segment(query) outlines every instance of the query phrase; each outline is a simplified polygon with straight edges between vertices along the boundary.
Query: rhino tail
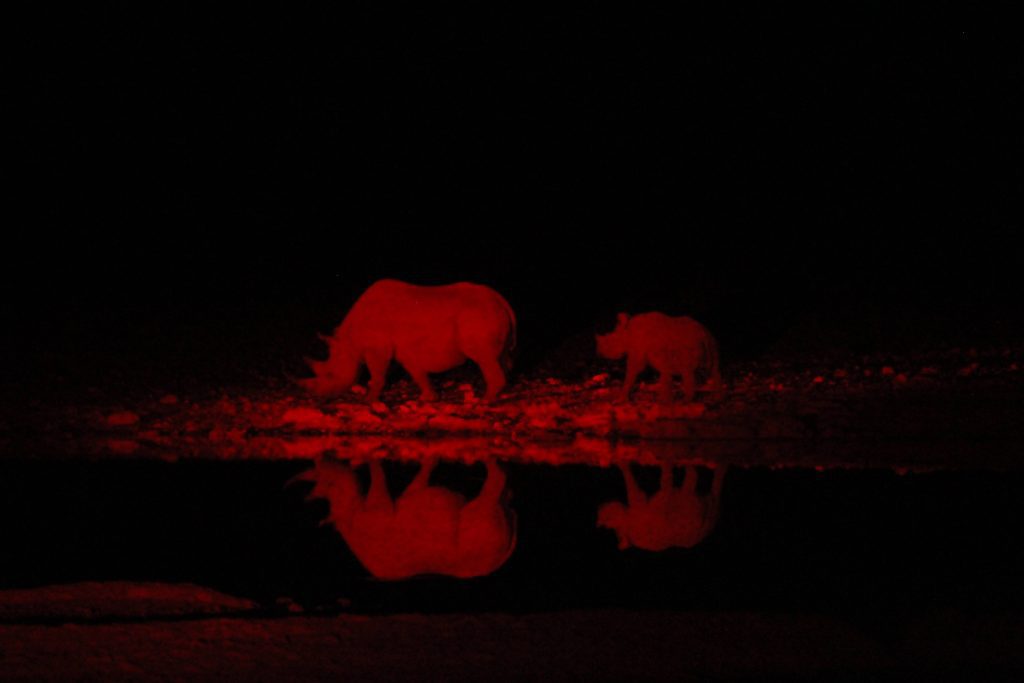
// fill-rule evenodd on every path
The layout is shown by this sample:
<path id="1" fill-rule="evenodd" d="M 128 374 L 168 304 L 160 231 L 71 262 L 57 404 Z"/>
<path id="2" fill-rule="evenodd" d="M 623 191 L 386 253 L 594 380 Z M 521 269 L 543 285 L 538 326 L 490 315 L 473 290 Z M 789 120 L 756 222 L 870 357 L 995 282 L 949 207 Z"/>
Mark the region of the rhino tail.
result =
<path id="1" fill-rule="evenodd" d="M 499 293 L 498 297 L 507 314 L 510 325 L 508 337 L 506 341 L 505 348 L 501 356 L 501 362 L 503 367 L 506 372 L 510 372 L 512 368 L 513 351 L 515 350 L 517 343 L 517 319 L 513 309 L 507 301 Z"/>
<path id="2" fill-rule="evenodd" d="M 517 544 L 518 530 L 518 520 L 515 511 L 508 509 L 507 516 L 509 527 L 509 540 L 502 559 L 496 566 L 496 568 L 503 566 L 511 556 L 516 548 Z"/>
<path id="3" fill-rule="evenodd" d="M 702 389 L 707 391 L 720 392 L 722 387 L 719 362 L 720 362 L 718 346 L 716 341 L 709 332 L 705 331 L 704 337 L 702 341 L 704 361 L 704 366 L 706 373 L 706 379 Z"/>

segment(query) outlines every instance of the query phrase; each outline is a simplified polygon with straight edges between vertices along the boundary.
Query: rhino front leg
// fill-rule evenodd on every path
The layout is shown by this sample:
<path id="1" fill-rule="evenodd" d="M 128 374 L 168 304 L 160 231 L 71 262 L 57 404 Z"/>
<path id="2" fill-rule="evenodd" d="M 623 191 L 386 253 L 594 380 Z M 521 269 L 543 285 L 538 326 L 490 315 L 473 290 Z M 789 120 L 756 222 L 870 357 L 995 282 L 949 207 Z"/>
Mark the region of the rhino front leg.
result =
<path id="1" fill-rule="evenodd" d="M 420 400 L 424 402 L 433 402 L 438 400 L 438 395 L 432 385 L 427 372 L 419 368 L 405 366 L 408 372 L 421 391 Z"/>
<path id="2" fill-rule="evenodd" d="M 384 387 L 391 354 L 383 351 L 371 351 L 366 354 L 365 361 L 369 371 L 370 377 L 368 389 L 367 401 L 371 403 L 377 402 Z"/>
<path id="3" fill-rule="evenodd" d="M 485 462 L 487 472 L 487 476 L 485 482 L 477 499 L 475 499 L 488 506 L 497 505 L 501 499 L 505 489 L 507 479 L 504 471 L 494 458 L 490 457 Z"/>
<path id="4" fill-rule="evenodd" d="M 370 483 L 369 489 L 365 497 L 365 508 L 369 511 L 393 511 L 394 504 L 388 489 L 386 476 L 379 460 L 373 459 L 369 461 Z"/>
<path id="5" fill-rule="evenodd" d="M 647 497 L 640 488 L 633 474 L 630 464 L 627 462 L 620 462 L 619 467 L 622 473 L 627 493 L 627 503 L 629 507 L 635 509 L 647 502 Z"/>
<path id="6" fill-rule="evenodd" d="M 638 355 L 630 353 L 627 357 L 627 362 L 626 373 L 621 393 L 616 402 L 624 403 L 630 401 L 632 390 L 637 378 L 645 365 L 645 361 L 641 359 Z"/>

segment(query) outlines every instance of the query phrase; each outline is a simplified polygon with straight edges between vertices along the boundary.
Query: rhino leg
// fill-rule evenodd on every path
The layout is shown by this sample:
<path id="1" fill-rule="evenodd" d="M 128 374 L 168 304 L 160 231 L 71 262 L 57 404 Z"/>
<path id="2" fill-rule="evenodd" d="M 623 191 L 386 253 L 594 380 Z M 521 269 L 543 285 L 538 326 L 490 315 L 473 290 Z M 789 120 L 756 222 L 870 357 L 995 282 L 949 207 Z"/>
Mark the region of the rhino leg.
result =
<path id="1" fill-rule="evenodd" d="M 621 393 L 617 401 L 620 402 L 629 402 L 633 387 L 640 373 L 643 369 L 645 365 L 644 360 L 640 358 L 638 354 L 630 353 L 627 357 L 627 362 L 626 373 Z"/>
<path id="2" fill-rule="evenodd" d="M 506 485 L 506 475 L 504 471 L 493 457 L 489 457 L 485 462 L 487 470 L 487 476 L 483 487 L 474 502 L 479 501 L 481 505 L 488 507 L 499 504 Z"/>
<path id="3" fill-rule="evenodd" d="M 374 459 L 369 462 L 370 480 L 370 485 L 367 493 L 365 497 L 365 509 L 369 511 L 393 511 L 394 504 L 388 489 L 386 476 L 379 460 Z"/>
<path id="4" fill-rule="evenodd" d="M 670 403 L 673 396 L 673 375 L 669 372 L 662 372 L 660 375 L 657 389 L 659 400 L 663 403 Z"/>
<path id="5" fill-rule="evenodd" d="M 499 392 L 503 389 L 506 384 L 506 380 L 505 373 L 497 357 L 478 360 L 474 359 L 480 368 L 486 384 L 486 392 L 483 400 L 486 402 L 491 402 L 495 400 Z"/>
<path id="6" fill-rule="evenodd" d="M 684 494 L 690 497 L 696 496 L 696 490 L 698 475 L 695 467 L 691 465 L 687 465 L 685 469 L 685 476 L 682 488 Z"/>
<path id="7" fill-rule="evenodd" d="M 661 463 L 660 484 L 660 491 L 667 491 L 673 488 L 673 468 L 671 464 L 667 463 Z"/>
<path id="8" fill-rule="evenodd" d="M 622 473 L 627 493 L 627 503 L 630 508 L 634 508 L 644 505 L 647 501 L 647 497 L 640 488 L 636 480 L 629 463 L 627 462 L 620 462 L 619 467 Z"/>
<path id="9" fill-rule="evenodd" d="M 420 468 L 412 482 L 408 486 L 403 493 L 403 495 L 412 492 L 418 491 L 429 487 L 429 479 L 437 463 L 437 457 L 431 457 L 421 463 Z"/>
<path id="10" fill-rule="evenodd" d="M 370 375 L 368 386 L 367 402 L 372 403 L 378 401 L 385 384 L 388 367 L 390 363 L 390 354 L 378 351 L 371 351 L 366 354 L 366 362 Z"/>
<path id="11" fill-rule="evenodd" d="M 683 399 L 684 403 L 688 403 L 694 399 L 696 391 L 695 373 L 695 369 L 689 368 L 682 373 L 683 393 Z"/>
<path id="12" fill-rule="evenodd" d="M 415 368 L 406 366 L 408 372 L 421 391 L 420 401 L 429 402 L 437 401 L 439 397 L 432 385 L 427 372 L 419 368 Z"/>

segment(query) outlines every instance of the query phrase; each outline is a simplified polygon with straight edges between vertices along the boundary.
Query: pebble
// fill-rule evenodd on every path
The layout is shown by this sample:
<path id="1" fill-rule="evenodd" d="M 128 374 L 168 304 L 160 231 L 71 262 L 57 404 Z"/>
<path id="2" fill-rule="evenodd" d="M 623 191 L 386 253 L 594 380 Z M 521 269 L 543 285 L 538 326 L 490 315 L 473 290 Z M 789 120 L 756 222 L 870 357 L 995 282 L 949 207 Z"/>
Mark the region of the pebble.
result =
<path id="1" fill-rule="evenodd" d="M 106 418 L 106 424 L 111 427 L 130 426 L 138 423 L 140 418 L 137 414 L 131 411 L 121 411 L 110 414 Z"/>

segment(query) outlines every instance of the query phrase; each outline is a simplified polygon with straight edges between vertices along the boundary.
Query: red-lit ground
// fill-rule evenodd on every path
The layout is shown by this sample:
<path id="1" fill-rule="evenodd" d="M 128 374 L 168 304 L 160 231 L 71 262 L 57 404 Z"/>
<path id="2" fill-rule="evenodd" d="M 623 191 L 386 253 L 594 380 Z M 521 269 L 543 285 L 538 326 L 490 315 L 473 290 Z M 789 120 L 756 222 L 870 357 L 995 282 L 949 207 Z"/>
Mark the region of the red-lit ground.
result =
<path id="1" fill-rule="evenodd" d="M 19 403 L 17 394 L 6 398 L 6 424 L 0 422 L 0 451 L 160 458 L 309 458 L 329 448 L 352 455 L 421 458 L 426 454 L 475 460 L 486 450 L 508 459 L 545 462 L 581 462 L 604 465 L 623 459 L 651 462 L 667 457 L 773 465 L 921 467 L 955 465 L 1018 467 L 1017 456 L 998 442 L 1024 439 L 1019 407 L 1024 399 L 1024 349 L 1003 347 L 985 350 L 961 349 L 872 358 L 754 362 L 724 366 L 724 392 L 696 403 L 664 405 L 656 401 L 653 382 L 640 385 L 631 404 L 614 404 L 621 382 L 621 369 L 582 373 L 584 380 L 515 376 L 496 404 L 479 402 L 481 383 L 473 368 L 463 368 L 457 378 L 440 376 L 438 403 L 419 403 L 417 387 L 407 379 L 393 379 L 377 404 L 366 405 L 359 387 L 337 400 L 317 400 L 280 377 L 269 377 L 240 386 L 203 389 L 180 395 L 160 388 L 129 386 L 123 391 L 94 392 L 70 401 Z"/>

